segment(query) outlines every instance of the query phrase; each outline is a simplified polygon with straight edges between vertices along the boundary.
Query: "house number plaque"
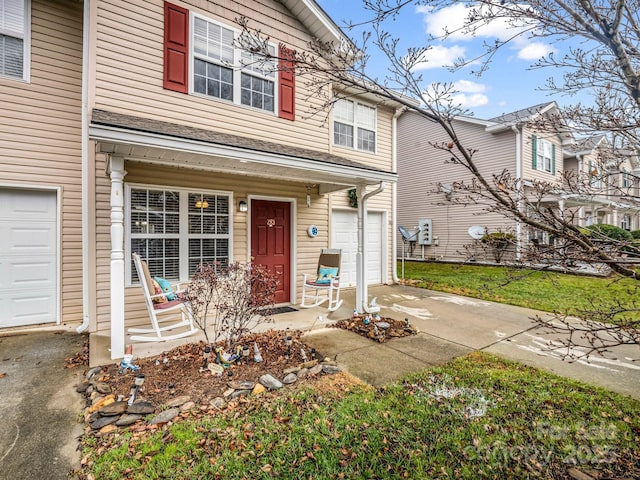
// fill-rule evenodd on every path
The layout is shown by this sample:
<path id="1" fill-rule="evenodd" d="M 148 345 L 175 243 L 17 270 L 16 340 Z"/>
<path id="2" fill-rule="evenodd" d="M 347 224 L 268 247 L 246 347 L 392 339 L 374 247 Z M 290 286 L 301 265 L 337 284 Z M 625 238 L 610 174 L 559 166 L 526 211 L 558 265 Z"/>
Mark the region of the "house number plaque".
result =
<path id="1" fill-rule="evenodd" d="M 270 227 L 274 227 L 276 223 L 275 219 L 267 219 L 267 226 Z"/>

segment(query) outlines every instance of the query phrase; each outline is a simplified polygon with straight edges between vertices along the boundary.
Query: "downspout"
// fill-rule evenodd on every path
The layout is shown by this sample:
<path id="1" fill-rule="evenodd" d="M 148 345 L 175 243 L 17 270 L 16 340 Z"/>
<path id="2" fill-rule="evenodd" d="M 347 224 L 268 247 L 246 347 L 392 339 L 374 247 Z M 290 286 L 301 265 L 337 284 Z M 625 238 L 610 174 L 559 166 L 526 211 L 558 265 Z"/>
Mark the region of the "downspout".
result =
<path id="1" fill-rule="evenodd" d="M 576 154 L 577 165 L 578 177 L 578 188 L 579 188 L 578 192 L 579 194 L 583 193 L 579 186 L 580 184 L 583 168 L 583 156 L 580 154 Z M 586 226 L 586 214 L 584 205 L 581 205 L 578 210 L 578 226 L 582 227 Z"/>
<path id="2" fill-rule="evenodd" d="M 522 134 L 519 128 L 515 124 L 511 128 L 516 134 L 516 207 L 519 213 L 521 212 L 522 206 L 522 195 L 523 181 L 522 177 L 523 173 L 522 158 L 522 145 L 521 147 Z M 520 261 L 522 257 L 522 225 L 520 220 L 516 220 L 516 260 Z"/>
<path id="3" fill-rule="evenodd" d="M 358 312 L 369 312 L 370 308 L 367 304 L 368 296 L 368 287 L 366 277 L 366 252 L 365 248 L 367 217 L 367 202 L 369 198 L 380 193 L 384 190 L 384 183 L 380 182 L 379 188 L 366 194 L 366 186 L 357 186 L 358 204 L 358 248 L 356 258 L 356 308 Z"/>
<path id="4" fill-rule="evenodd" d="M 83 333 L 89 326 L 90 321 L 89 312 L 89 250 L 88 246 L 89 240 L 88 184 L 89 180 L 88 157 L 88 95 L 89 41 L 90 0 L 84 0 L 83 15 L 83 48 L 82 71 L 81 116 L 81 170 L 82 184 L 81 188 L 82 246 L 82 305 L 83 317 L 82 324 L 76 328 L 77 333 Z"/>
<path id="5" fill-rule="evenodd" d="M 397 182 L 392 183 L 392 240 L 391 244 L 392 252 L 392 259 L 393 263 L 392 268 L 392 279 L 393 283 L 398 283 L 399 279 L 397 273 L 397 192 Z M 396 110 L 392 118 L 392 172 L 397 173 L 397 120 L 407 109 L 407 107 L 403 107 Z"/>

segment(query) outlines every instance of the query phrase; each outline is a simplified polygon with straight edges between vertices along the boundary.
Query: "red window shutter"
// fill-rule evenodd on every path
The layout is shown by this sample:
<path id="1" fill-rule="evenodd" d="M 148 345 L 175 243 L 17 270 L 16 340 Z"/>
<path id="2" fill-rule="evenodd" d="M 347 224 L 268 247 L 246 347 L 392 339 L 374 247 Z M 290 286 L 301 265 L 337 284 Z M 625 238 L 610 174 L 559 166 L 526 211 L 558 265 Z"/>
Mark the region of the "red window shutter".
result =
<path id="1" fill-rule="evenodd" d="M 295 120 L 295 61 L 294 63 L 295 52 L 280 44 L 279 49 L 279 63 L 278 67 L 279 75 L 279 117 L 290 120 Z"/>
<path id="2" fill-rule="evenodd" d="M 165 1 L 164 8 L 164 71 L 163 88 L 183 93 L 188 93 L 188 63 L 189 11 L 186 9 Z"/>

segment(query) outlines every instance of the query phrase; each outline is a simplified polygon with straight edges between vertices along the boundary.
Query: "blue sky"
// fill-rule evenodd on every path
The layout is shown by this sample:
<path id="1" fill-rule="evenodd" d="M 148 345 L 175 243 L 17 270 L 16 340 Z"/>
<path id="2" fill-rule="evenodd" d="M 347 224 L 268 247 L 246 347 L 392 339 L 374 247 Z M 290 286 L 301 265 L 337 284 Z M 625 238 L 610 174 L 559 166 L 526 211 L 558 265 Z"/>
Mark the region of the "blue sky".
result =
<path id="1" fill-rule="evenodd" d="M 457 102 L 469 109 L 478 118 L 486 119 L 541 103 L 554 100 L 560 105 L 577 101 L 568 97 L 550 96 L 549 92 L 537 90 L 545 85 L 545 80 L 554 73 L 551 69 L 528 70 L 531 64 L 540 57 L 553 51 L 557 55 L 563 54 L 563 45 L 547 43 L 541 39 L 519 38 L 500 52 L 494 60 L 489 70 L 479 78 L 471 73 L 472 67 L 466 67 L 451 74 L 445 67 L 460 57 L 473 57 L 481 51 L 483 41 L 491 42 L 494 38 L 505 38 L 513 33 L 503 23 L 495 22 L 480 31 L 476 37 L 454 35 L 445 42 L 433 46 L 421 70 L 426 83 L 447 82 L 454 83 L 458 92 Z M 464 5 L 452 1 L 452 6 L 435 14 L 429 12 L 426 8 L 406 7 L 402 14 L 393 22 L 388 24 L 387 29 L 395 37 L 399 37 L 402 48 L 425 46 L 429 34 L 439 34 L 445 26 L 450 29 L 460 25 L 465 16 Z M 362 21 L 369 12 L 363 9 L 361 0 L 317 0 L 318 3 L 347 34 L 358 40 L 361 35 L 344 29 L 345 20 Z M 386 58 L 381 54 L 376 55 L 375 46 L 366 51 L 371 57 L 367 72 L 380 78 L 384 76 Z"/>

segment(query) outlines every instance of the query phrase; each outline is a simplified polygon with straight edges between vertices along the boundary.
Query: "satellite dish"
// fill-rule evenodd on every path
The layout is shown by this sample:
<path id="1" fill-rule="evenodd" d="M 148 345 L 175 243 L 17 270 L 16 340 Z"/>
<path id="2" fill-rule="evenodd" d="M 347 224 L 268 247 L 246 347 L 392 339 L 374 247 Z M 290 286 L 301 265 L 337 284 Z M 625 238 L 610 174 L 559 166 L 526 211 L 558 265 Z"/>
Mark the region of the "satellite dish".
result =
<path id="1" fill-rule="evenodd" d="M 482 226 L 474 225 L 476 226 L 473 226 L 468 229 L 468 233 L 472 238 L 477 239 L 481 239 L 486 233 L 486 229 Z"/>

